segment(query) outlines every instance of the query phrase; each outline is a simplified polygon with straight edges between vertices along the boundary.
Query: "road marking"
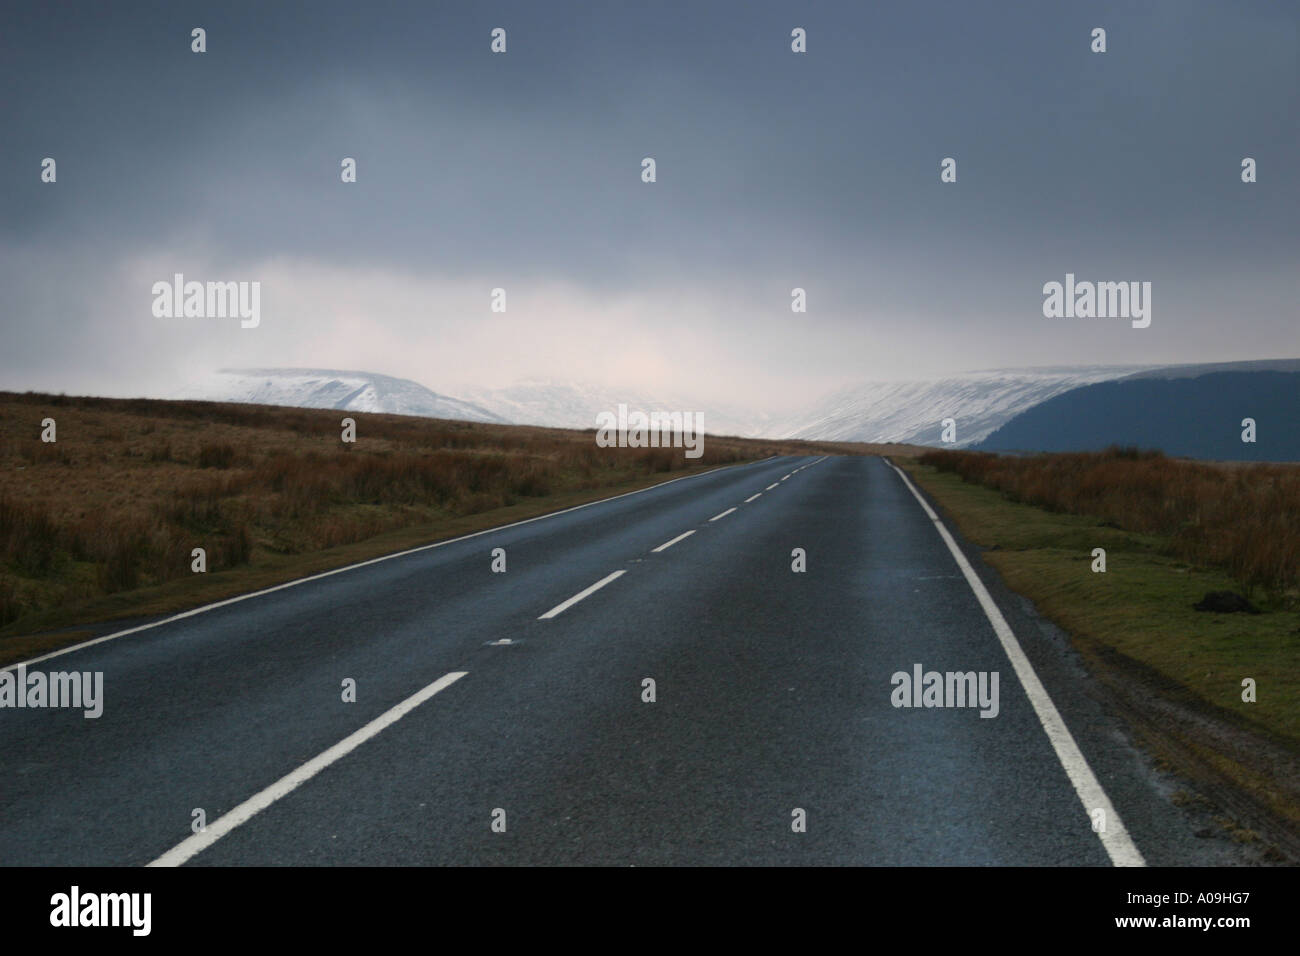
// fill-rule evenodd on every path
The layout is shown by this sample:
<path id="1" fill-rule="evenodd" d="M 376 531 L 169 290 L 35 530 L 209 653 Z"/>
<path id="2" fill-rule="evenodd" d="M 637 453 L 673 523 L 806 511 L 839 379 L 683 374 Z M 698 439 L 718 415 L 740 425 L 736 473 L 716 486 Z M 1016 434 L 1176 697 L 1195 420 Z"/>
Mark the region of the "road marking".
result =
<path id="1" fill-rule="evenodd" d="M 678 542 L 695 533 L 695 530 L 689 530 L 668 541 L 653 549 L 651 553 L 657 553 L 666 550 Z"/>
<path id="2" fill-rule="evenodd" d="M 778 486 L 779 482 L 775 482 L 764 489 L 765 491 L 769 491 Z"/>
<path id="3" fill-rule="evenodd" d="M 1105 812 L 1105 830 L 1097 834 L 1115 866 L 1146 866 L 1145 861 L 1124 826 L 1121 819 L 1090 767 L 997 605 L 940 518 L 920 494 L 905 473 L 891 462 L 885 462 L 895 470 L 934 524 L 976 596 L 996 634 L 1088 816 L 1098 807 Z"/>
<path id="4" fill-rule="evenodd" d="M 434 695 L 465 676 L 468 672 L 450 672 L 398 704 L 341 741 L 234 808 L 149 864 L 150 867 L 174 867 L 182 864 L 232 831 L 315 775 L 391 725 Z"/>
<path id="5" fill-rule="evenodd" d="M 780 481 L 784 481 L 791 477 L 791 474 L 787 474 L 781 478 Z"/>
<path id="6" fill-rule="evenodd" d="M 708 520 L 711 522 L 718 520 L 724 517 L 737 510 L 735 507 L 732 507 Z"/>
<path id="7" fill-rule="evenodd" d="M 749 498 L 745 499 L 744 503 L 749 503 L 755 500 L 762 495 L 762 492 L 757 493 Z"/>
<path id="8" fill-rule="evenodd" d="M 732 467 L 741 468 L 772 460 L 776 455 L 760 461 L 738 466 L 723 466 L 693 475 L 687 475 L 644 488 L 476 532 L 378 557 L 243 594 L 178 613 L 157 621 L 122 630 L 22 661 L 0 667 L 0 673 L 31 665 L 133 634 L 162 626 L 226 606 L 370 565 L 437 548 L 605 503 L 629 496 L 651 491 L 680 481 L 698 478 Z"/>
<path id="9" fill-rule="evenodd" d="M 619 570 L 614 572 L 553 608 L 538 618 L 538 620 L 552 619 L 567 609 L 624 574 L 626 570 Z"/>

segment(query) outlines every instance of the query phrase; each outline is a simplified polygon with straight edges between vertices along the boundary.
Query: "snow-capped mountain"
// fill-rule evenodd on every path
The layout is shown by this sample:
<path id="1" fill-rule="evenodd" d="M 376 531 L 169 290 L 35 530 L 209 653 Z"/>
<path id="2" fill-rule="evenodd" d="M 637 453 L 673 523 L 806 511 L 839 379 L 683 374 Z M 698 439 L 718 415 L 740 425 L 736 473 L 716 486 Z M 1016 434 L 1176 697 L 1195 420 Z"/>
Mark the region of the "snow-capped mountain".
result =
<path id="1" fill-rule="evenodd" d="M 874 382 L 842 389 L 822 399 L 812 409 L 788 423 L 769 437 L 872 442 L 892 442 L 939 445 L 943 419 L 955 419 L 957 448 L 977 443 L 1017 414 L 1048 399 L 1079 386 L 1118 378 L 1152 368 L 1148 366 L 1094 366 L 993 370 L 963 373 L 929 381 Z"/>
<path id="2" fill-rule="evenodd" d="M 679 396 L 660 394 L 652 395 L 634 390 L 588 384 L 564 383 L 546 380 L 529 380 L 504 388 L 484 389 L 467 386 L 455 389 L 468 400 L 513 423 L 551 427 L 584 429 L 596 427 L 596 415 L 603 411 L 616 412 L 620 402 L 631 410 L 698 413 L 702 415 L 703 431 L 708 434 L 759 437 L 771 430 L 771 416 L 717 403 L 700 402 Z"/>
<path id="3" fill-rule="evenodd" d="M 963 373 L 933 380 L 864 383 L 826 396 L 807 410 L 782 419 L 741 408 L 616 387 L 534 380 L 503 388 L 457 387 L 458 398 L 436 393 L 415 382 L 367 372 L 312 369 L 225 369 L 189 387 L 178 397 L 411 415 L 460 420 L 585 429 L 594 428 L 598 412 L 615 412 L 621 403 L 631 410 L 701 412 L 705 432 L 717 435 L 818 440 L 939 444 L 943 419 L 954 418 L 958 448 L 978 443 L 1015 416 L 1047 400 L 1078 387 L 1150 371 L 1158 366 L 1096 366 L 997 370 Z"/>
<path id="4" fill-rule="evenodd" d="M 472 403 L 438 394 L 413 381 L 366 372 L 317 369 L 283 368 L 279 369 L 222 369 L 206 379 L 190 385 L 178 398 L 397 414 L 480 422 L 504 423 L 504 419 Z"/>

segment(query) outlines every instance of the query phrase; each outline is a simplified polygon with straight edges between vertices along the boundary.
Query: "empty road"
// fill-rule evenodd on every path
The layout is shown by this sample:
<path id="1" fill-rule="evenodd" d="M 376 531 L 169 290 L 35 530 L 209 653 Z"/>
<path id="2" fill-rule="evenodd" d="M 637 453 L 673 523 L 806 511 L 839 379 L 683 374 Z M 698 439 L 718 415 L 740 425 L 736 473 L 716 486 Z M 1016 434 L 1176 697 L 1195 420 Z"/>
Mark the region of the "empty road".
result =
<path id="1" fill-rule="evenodd" d="M 728 468 L 281 587 L 25 665 L 29 671 L 103 672 L 103 715 L 87 720 L 79 710 L 0 709 L 0 865 L 555 864 L 1097 865 L 1194 862 L 1195 841 L 1113 719 L 1086 693 L 1086 677 L 1067 649 L 958 542 L 987 589 L 983 603 L 937 524 L 900 474 L 880 458 L 779 458 Z M 996 714 L 982 718 L 980 707 L 899 707 L 892 674 L 928 671 L 998 675 Z M 1105 834 L 1092 827 L 1097 801 L 1107 801 Z"/>

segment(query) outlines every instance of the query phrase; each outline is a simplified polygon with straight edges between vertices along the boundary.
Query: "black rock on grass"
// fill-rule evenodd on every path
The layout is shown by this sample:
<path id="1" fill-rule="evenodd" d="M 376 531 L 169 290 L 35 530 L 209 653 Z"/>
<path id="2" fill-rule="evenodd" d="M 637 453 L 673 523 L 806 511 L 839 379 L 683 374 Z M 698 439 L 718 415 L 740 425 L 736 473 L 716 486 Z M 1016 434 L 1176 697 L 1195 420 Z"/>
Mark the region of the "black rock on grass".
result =
<path id="1" fill-rule="evenodd" d="M 1207 593 L 1200 602 L 1193 605 L 1195 610 L 1225 613 L 1243 612 L 1253 614 L 1261 613 L 1259 609 L 1251 604 L 1245 597 L 1230 591 L 1213 591 Z"/>

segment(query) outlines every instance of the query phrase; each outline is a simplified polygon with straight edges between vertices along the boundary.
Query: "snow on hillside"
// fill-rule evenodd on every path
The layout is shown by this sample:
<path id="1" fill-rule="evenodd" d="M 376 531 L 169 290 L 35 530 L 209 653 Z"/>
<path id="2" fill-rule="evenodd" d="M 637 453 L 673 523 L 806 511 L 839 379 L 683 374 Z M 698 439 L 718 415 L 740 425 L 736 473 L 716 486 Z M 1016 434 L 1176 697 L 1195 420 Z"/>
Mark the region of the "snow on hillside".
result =
<path id="1" fill-rule="evenodd" d="M 993 370 L 964 373 L 930 381 L 873 382 L 840 390 L 819 401 L 811 410 L 793 420 L 771 436 L 826 440 L 939 444 L 943 419 L 952 418 L 956 421 L 956 447 L 977 443 L 1014 416 L 1047 399 L 1081 385 L 1123 377 L 1149 368 L 1141 366 L 1095 366 Z"/>
<path id="2" fill-rule="evenodd" d="M 705 433 L 770 438 L 940 444 L 941 420 L 952 417 L 957 421 L 957 447 L 974 445 L 1015 416 L 1044 401 L 1077 387 L 1149 371 L 1156 366 L 1093 366 L 994 370 L 964 373 L 933 380 L 866 383 L 834 392 L 803 411 L 781 419 L 735 406 L 696 402 L 682 397 L 606 386 L 535 379 L 504 388 L 458 387 L 459 398 L 438 394 L 415 382 L 367 372 L 312 369 L 225 369 L 195 384 L 178 397 L 412 415 L 450 419 L 586 429 L 595 427 L 598 412 L 615 412 L 620 402 L 632 410 L 702 413 Z"/>
<path id="3" fill-rule="evenodd" d="M 471 403 L 438 394 L 412 381 L 367 372 L 291 368 L 287 369 L 223 369 L 187 388 L 179 398 L 396 414 L 482 422 L 504 422 L 502 418 Z"/>

